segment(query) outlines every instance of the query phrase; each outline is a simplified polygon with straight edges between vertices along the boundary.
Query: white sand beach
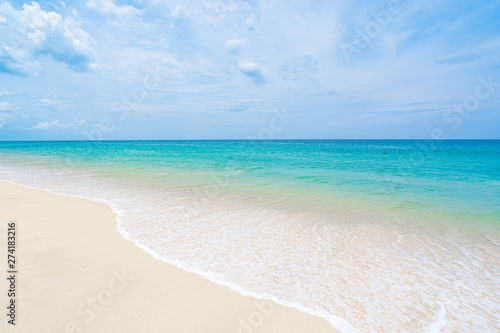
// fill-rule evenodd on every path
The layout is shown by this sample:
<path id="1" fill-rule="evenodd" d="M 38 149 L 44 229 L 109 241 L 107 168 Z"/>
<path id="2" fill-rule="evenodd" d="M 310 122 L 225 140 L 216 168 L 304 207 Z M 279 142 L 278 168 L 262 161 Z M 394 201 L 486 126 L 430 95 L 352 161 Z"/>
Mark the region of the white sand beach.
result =
<path id="1" fill-rule="evenodd" d="M 8 221 L 16 221 L 16 270 L 16 326 L 8 325 L 6 313 L 8 281 L 3 277 L 0 284 L 2 311 L 1 332 L 186 332 L 248 333 L 281 332 L 337 332 L 326 320 L 272 302 L 244 296 L 226 287 L 215 284 L 199 276 L 155 259 L 131 242 L 124 239 L 116 229 L 116 217 L 108 205 L 87 200 L 54 194 L 0 181 L 0 246 L 2 274 L 7 275 L 6 242 Z"/>

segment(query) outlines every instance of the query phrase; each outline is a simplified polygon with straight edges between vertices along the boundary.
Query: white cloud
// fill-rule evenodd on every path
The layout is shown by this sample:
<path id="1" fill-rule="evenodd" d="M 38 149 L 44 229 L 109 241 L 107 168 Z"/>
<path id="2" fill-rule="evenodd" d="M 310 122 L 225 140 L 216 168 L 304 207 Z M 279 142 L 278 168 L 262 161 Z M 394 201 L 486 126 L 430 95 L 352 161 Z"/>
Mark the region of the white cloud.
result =
<path id="1" fill-rule="evenodd" d="M 255 30 L 257 26 L 257 20 L 255 16 L 255 15 L 251 14 L 245 21 L 245 25 L 247 26 L 248 30 Z"/>
<path id="2" fill-rule="evenodd" d="M 248 46 L 248 42 L 244 39 L 230 39 L 224 43 L 224 47 L 228 52 L 233 53 L 237 53 L 241 51 L 243 49 Z"/>
<path id="3" fill-rule="evenodd" d="M 0 111 L 0 128 L 2 127 L 9 122 L 11 122 L 14 118 L 12 112 L 6 111 Z"/>
<path id="4" fill-rule="evenodd" d="M 22 10 L 17 11 L 8 3 L 0 3 L 0 13 L 8 17 L 8 24 L 7 29 L 13 33 L 0 39 L 4 47 L 0 51 L 0 72 L 5 72 L 13 74 L 27 74 L 39 68 L 37 58 L 41 55 L 46 55 L 57 61 L 64 63 L 74 71 L 84 71 L 89 69 L 89 65 L 95 57 L 95 53 L 92 47 L 93 40 L 88 33 L 80 28 L 80 22 L 76 21 L 74 17 L 64 18 L 59 14 L 53 11 L 45 12 L 36 1 L 30 4 L 24 4 Z"/>
<path id="5" fill-rule="evenodd" d="M 19 108 L 19 106 L 13 105 L 9 103 L 4 101 L 5 102 L 0 102 L 0 111 L 7 111 Z"/>
<path id="6" fill-rule="evenodd" d="M 40 105 L 51 108 L 55 109 L 60 110 L 68 109 L 68 106 L 59 100 L 57 99 L 42 98 L 41 100 L 40 98 Z"/>
<path id="7" fill-rule="evenodd" d="M 5 96 L 11 94 L 6 90 L 2 90 L 4 91 L 0 91 L 0 96 Z"/>
<path id="8" fill-rule="evenodd" d="M 245 75 L 253 80 L 255 84 L 262 84 L 266 82 L 265 75 L 266 70 L 263 66 L 253 61 L 244 60 L 246 61 L 241 61 L 238 63 L 238 67 L 241 72 Z"/>
<path id="9" fill-rule="evenodd" d="M 6 18 L 1 15 L 0 16 L 0 23 L 6 23 L 7 22 Z"/>
<path id="10" fill-rule="evenodd" d="M 70 122 L 66 124 L 61 123 L 59 120 L 56 120 L 49 122 L 50 121 L 40 122 L 36 125 L 32 126 L 33 129 L 39 129 L 58 128 L 68 128 L 73 127 L 76 125 L 75 124 Z M 83 124 L 83 120 L 76 123 L 80 124 Z"/>
<path id="11" fill-rule="evenodd" d="M 89 0 L 86 5 L 89 8 L 95 9 L 100 12 L 104 14 L 120 16 L 132 16 L 137 15 L 141 12 L 138 9 L 130 5 L 126 5 L 120 6 L 116 5 L 113 0 Z"/>
<path id="12" fill-rule="evenodd" d="M 222 21 L 230 13 L 242 9 L 245 5 L 245 3 L 237 0 L 225 0 L 221 1 L 207 0 L 204 1 L 192 0 L 186 1 L 178 1 L 174 8 L 170 11 L 173 17 L 177 18 L 184 17 L 194 20 L 201 24 L 208 23 L 217 23 Z"/>

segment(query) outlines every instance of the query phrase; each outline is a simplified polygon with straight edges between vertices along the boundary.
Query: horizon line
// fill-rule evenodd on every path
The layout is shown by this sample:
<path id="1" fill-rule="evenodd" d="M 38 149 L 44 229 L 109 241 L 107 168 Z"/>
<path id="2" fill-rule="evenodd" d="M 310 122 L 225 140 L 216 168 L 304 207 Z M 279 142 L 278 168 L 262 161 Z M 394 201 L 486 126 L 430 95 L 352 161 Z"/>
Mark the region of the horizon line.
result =
<path id="1" fill-rule="evenodd" d="M 461 138 L 443 139 L 421 138 L 326 138 L 322 139 L 312 138 L 289 138 L 285 139 L 117 139 L 95 140 L 60 139 L 38 140 L 4 140 L 0 139 L 0 142 L 107 142 L 130 141 L 250 141 L 322 141 L 500 141 L 500 138 Z"/>

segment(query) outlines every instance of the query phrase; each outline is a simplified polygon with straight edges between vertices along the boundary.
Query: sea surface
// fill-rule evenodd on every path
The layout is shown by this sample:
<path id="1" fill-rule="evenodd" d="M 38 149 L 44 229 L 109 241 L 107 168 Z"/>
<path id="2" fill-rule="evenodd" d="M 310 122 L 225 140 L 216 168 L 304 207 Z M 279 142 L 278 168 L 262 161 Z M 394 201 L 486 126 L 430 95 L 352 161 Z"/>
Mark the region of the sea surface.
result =
<path id="1" fill-rule="evenodd" d="M 0 179 L 32 187 L 109 203 L 118 215 L 118 231 L 155 257 L 249 295 L 269 299 L 324 317 L 334 326 L 346 332 L 500 332 L 500 141 L 490 140 L 453 141 L 371 140 L 254 140 L 250 141 L 89 141 L 49 142 L 0 142 Z"/>

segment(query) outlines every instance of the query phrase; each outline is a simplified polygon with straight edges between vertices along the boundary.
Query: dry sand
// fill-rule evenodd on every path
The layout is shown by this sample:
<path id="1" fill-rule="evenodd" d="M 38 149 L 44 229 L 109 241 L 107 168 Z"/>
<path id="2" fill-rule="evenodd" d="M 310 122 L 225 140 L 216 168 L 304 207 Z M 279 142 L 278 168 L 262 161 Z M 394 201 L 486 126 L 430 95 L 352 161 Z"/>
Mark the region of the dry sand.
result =
<path id="1" fill-rule="evenodd" d="M 337 332 L 326 320 L 268 301 L 254 299 L 213 283 L 202 277 L 155 259 L 122 237 L 116 229 L 116 217 L 108 205 L 78 198 L 67 197 L 0 181 L 0 265 L 2 276 L 0 284 L 0 303 L 2 310 L 0 332 L 149 332 L 229 333 L 300 332 Z M 16 268 L 18 272 L 16 284 L 16 326 L 7 324 L 8 288 L 6 232 L 8 221 L 16 221 L 17 229 Z"/>

